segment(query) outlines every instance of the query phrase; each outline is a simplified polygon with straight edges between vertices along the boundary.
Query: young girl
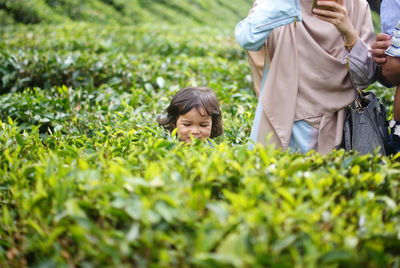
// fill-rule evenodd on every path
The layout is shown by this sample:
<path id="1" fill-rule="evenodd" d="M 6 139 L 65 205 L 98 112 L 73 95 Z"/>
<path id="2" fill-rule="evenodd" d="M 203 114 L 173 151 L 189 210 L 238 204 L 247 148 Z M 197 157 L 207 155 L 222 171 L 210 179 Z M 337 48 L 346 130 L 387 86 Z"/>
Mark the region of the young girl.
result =
<path id="1" fill-rule="evenodd" d="M 214 138 L 219 136 L 223 133 L 222 116 L 218 100 L 214 92 L 210 89 L 203 87 L 189 87 L 181 90 L 173 97 L 169 106 L 166 110 L 167 115 L 157 119 L 158 123 L 170 132 L 177 128 L 177 135 L 181 141 L 189 143 L 194 138 L 203 140 L 209 138 Z"/>

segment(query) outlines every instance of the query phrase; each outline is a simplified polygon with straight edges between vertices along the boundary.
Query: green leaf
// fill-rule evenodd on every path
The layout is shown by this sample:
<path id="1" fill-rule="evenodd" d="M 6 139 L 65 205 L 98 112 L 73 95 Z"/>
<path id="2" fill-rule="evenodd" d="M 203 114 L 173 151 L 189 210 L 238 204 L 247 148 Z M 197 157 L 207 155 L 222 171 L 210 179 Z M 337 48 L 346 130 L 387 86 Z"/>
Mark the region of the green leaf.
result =
<path id="1" fill-rule="evenodd" d="M 297 239 L 297 235 L 290 235 L 286 237 L 275 242 L 272 247 L 272 251 L 278 254 L 283 250 L 286 249 L 292 245 Z"/>

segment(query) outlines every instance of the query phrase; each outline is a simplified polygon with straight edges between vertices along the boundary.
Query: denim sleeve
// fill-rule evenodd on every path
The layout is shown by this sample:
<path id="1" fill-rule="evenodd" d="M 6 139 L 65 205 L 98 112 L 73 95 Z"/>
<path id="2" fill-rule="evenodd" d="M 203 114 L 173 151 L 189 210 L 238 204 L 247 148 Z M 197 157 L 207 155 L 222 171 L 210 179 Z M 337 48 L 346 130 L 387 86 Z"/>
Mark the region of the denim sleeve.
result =
<path id="1" fill-rule="evenodd" d="M 382 32 L 385 33 L 392 35 L 395 28 L 396 24 L 400 19 L 400 0 L 384 0 L 381 5 L 381 12 L 380 16 L 381 20 L 381 24 Z"/>
<path id="2" fill-rule="evenodd" d="M 252 25 L 248 18 L 247 18 L 243 20 L 236 26 L 235 33 L 236 39 L 240 46 L 247 50 L 252 51 L 257 51 L 261 49 L 271 31 L 272 30 L 258 32 L 254 32 L 254 25 Z"/>
<path id="3" fill-rule="evenodd" d="M 271 31 L 276 28 L 296 21 L 301 21 L 300 5 L 298 0 L 293 1 L 281 0 L 264 0 L 262 1 L 256 1 L 252 11 L 249 16 L 237 24 L 235 31 L 236 41 L 245 49 L 251 51 L 258 51 L 264 44 Z"/>

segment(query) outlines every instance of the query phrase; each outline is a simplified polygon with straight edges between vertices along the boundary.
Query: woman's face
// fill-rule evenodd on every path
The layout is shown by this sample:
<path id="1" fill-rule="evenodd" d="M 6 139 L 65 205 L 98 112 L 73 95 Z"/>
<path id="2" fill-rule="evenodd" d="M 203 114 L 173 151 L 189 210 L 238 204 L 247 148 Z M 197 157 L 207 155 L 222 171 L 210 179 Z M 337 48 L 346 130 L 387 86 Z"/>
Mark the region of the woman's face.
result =
<path id="1" fill-rule="evenodd" d="M 206 112 L 203 107 L 199 109 L 193 108 L 185 114 L 179 116 L 176 125 L 177 129 L 177 133 L 180 140 L 186 142 L 191 142 L 192 137 L 198 139 L 205 139 L 209 138 L 211 134 L 212 124 L 212 118 Z"/>

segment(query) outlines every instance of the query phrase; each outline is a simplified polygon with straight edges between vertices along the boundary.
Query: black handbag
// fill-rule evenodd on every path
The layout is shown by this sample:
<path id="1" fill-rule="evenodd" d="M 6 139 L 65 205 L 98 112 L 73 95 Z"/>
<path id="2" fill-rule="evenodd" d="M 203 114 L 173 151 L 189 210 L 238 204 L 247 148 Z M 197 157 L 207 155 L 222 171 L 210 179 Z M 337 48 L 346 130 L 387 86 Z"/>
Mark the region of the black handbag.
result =
<path id="1" fill-rule="evenodd" d="M 387 144 L 388 136 L 388 126 L 387 122 L 386 111 L 384 107 L 373 92 L 370 91 L 366 92 L 361 92 L 360 90 L 356 90 L 355 99 L 346 109 L 346 116 L 344 124 L 342 146 L 340 146 L 346 150 L 353 150 L 358 152 L 361 154 L 373 153 L 379 148 L 378 153 L 384 155 L 388 155 L 388 148 Z"/>

